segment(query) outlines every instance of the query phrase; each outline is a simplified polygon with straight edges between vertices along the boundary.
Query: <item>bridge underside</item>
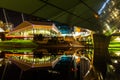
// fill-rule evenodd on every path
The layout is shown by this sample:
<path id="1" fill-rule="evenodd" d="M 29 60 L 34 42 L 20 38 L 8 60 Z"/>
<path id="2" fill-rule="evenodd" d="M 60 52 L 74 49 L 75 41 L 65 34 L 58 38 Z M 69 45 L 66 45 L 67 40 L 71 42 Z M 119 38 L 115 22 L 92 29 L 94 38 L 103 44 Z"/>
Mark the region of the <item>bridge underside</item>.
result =
<path id="1" fill-rule="evenodd" d="M 8 22 L 12 22 L 9 19 L 11 16 L 9 12 L 9 10 L 17 11 L 18 12 L 27 14 L 39 17 L 43 19 L 46 19 L 48 21 L 54 21 L 71 26 L 76 26 L 91 29 L 89 30 L 97 31 L 101 29 L 100 25 L 98 23 L 98 12 L 101 8 L 103 4 L 104 2 L 105 4 L 105 0 L 97 0 L 99 1 L 93 0 L 69 0 L 69 4 L 68 1 L 62 0 L 33 0 L 35 1 L 29 0 L 22 0 L 18 1 L 14 0 L 9 1 L 7 0 L 2 0 L 0 2 L 1 10 L 0 10 L 2 15 L 2 12 L 4 7 L 7 17 L 5 18 L 9 18 L 7 20 Z M 11 18 L 15 18 L 17 17 L 13 17 Z M 22 17 L 21 18 L 22 20 Z"/>

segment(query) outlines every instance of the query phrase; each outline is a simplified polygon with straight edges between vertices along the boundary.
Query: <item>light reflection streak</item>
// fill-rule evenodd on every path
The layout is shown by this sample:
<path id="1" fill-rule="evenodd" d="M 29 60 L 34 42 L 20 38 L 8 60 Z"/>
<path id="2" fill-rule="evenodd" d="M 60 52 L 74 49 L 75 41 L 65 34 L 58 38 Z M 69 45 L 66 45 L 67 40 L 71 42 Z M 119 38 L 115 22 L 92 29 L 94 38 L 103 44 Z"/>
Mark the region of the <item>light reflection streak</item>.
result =
<path id="1" fill-rule="evenodd" d="M 110 0 L 106 0 L 103 4 L 99 11 L 98 12 L 99 16 L 101 14 L 103 10 L 106 6 L 107 4 Z"/>

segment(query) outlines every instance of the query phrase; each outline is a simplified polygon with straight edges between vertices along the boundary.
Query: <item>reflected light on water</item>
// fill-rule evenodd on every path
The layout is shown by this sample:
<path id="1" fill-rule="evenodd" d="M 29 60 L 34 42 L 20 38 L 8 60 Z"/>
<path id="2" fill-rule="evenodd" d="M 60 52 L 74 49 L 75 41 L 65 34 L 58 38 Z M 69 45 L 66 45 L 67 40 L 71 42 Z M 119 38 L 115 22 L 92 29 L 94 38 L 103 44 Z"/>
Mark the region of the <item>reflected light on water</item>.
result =
<path id="1" fill-rule="evenodd" d="M 118 61 L 116 60 L 114 60 L 114 63 L 118 63 Z"/>
<path id="2" fill-rule="evenodd" d="M 3 60 L 5 56 L 6 59 L 4 60 L 2 61 L 8 60 L 12 62 L 10 63 L 6 63 L 6 66 L 11 68 L 8 69 L 11 69 L 12 67 L 7 65 L 15 65 L 15 68 L 19 69 L 18 71 L 15 72 L 17 72 L 21 74 L 22 74 L 21 79 L 19 80 L 23 80 L 24 76 L 26 76 L 26 78 L 32 77 L 36 77 L 35 78 L 40 76 L 39 80 L 40 79 L 41 80 L 41 77 L 46 76 L 44 77 L 49 76 L 50 76 L 51 79 L 49 80 L 74 80 L 75 75 L 73 74 L 76 74 L 76 78 L 77 76 L 79 77 L 76 73 L 79 73 L 80 70 L 84 70 L 81 73 L 81 75 L 85 75 L 85 74 L 88 70 L 90 62 L 86 60 L 85 56 L 86 57 L 90 59 L 92 59 L 92 56 L 88 56 L 88 55 L 92 55 L 91 52 L 91 50 L 83 51 L 86 49 L 71 48 L 73 49 L 66 49 L 68 50 L 60 49 L 52 49 L 52 51 L 51 51 L 47 49 L 41 49 L 30 52 L 17 52 L 19 51 L 14 52 L 10 50 L 8 51 L 4 51 L 0 53 L 5 54 L 3 57 Z M 27 71 L 27 74 L 31 74 L 31 76 L 27 77 L 27 76 L 23 74 L 26 73 Z M 81 52 L 85 52 L 82 54 L 84 54 L 81 58 Z M 21 70 L 24 72 L 22 73 L 20 73 L 20 69 Z M 33 75 L 32 73 L 33 72 L 37 75 Z M 76 71 L 71 71 L 71 69 L 73 69 Z M 5 77 L 7 76 L 3 74 L 4 78 Z M 9 70 L 5 70 L 7 74 L 7 72 Z M 14 74 L 11 72 L 12 73 L 7 75 L 9 75 Z M 66 75 L 65 71 L 65 69 L 67 73 L 68 72 Z M 32 80 L 30 79 L 24 79 L 27 80 Z M 61 75 L 62 77 L 64 79 L 61 79 Z M 62 76 L 66 76 L 66 78 L 64 77 Z M 38 74 L 41 73 L 42 75 Z M 62 52 L 61 53 L 61 54 L 58 53 Z M 0 66 L 4 66 L 3 67 L 5 66 L 1 65 Z M 31 72 L 31 73 L 29 72 L 30 70 Z M 60 73 L 63 72 L 63 74 Z M 71 79 L 68 78 L 72 77 L 71 78 Z M 45 50 L 47 51 L 42 51 Z M 67 50 L 67 55 L 66 53 Z M 80 65 L 81 67 L 78 66 Z M 59 70 L 60 67 L 60 72 Z M 46 73 L 45 75 L 43 74 Z M 22 51 L 24 51 L 23 49 Z M 85 57 L 83 57 L 84 55 Z M 81 61 L 81 65 L 80 63 Z M 57 79 L 56 77 L 57 75 Z M 45 80 L 47 80 L 46 78 Z M 77 54 L 74 54 L 75 53 Z M 42 71 L 44 72 L 41 72 Z M 67 75 L 68 74 L 70 75 Z"/>
<path id="3" fill-rule="evenodd" d="M 116 56 L 120 56 L 120 51 L 116 51 L 115 54 Z"/>
<path id="4" fill-rule="evenodd" d="M 114 40 L 117 41 L 119 41 L 120 43 L 120 37 L 118 37 Z"/>

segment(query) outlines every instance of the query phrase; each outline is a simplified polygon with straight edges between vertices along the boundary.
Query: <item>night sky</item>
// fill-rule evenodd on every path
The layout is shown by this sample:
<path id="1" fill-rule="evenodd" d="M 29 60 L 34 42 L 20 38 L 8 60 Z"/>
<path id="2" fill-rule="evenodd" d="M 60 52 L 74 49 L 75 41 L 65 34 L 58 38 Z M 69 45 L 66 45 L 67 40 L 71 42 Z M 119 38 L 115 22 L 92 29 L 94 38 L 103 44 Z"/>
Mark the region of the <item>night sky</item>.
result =
<path id="1" fill-rule="evenodd" d="M 14 27 L 18 25 L 22 22 L 23 22 L 22 15 L 22 13 L 9 10 L 5 9 L 5 11 L 7 19 L 8 22 L 14 24 Z M 27 14 L 23 14 L 25 22 L 26 21 L 44 21 L 46 20 L 38 17 L 37 17 Z M 3 10 L 4 9 L 0 8 L 0 20 L 3 20 L 1 21 L 6 22 L 5 19 L 3 12 Z"/>

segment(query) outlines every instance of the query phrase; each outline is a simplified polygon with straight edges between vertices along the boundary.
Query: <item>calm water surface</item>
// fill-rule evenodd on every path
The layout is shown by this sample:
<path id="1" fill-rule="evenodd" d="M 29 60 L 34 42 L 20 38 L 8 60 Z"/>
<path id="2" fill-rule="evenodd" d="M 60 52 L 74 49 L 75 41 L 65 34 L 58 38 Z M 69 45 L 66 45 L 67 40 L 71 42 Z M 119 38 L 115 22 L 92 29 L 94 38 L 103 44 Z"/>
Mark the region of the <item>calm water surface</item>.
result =
<path id="1" fill-rule="evenodd" d="M 119 50 L 115 51 L 114 50 L 94 51 L 93 49 L 77 48 L 59 48 L 61 49 L 55 48 L 49 48 L 43 49 L 39 48 L 37 49 L 7 49 L 1 50 L 0 57 L 0 79 L 3 80 L 43 80 L 41 79 L 48 80 L 89 80 L 120 80 L 119 73 L 120 73 L 119 68 L 120 70 L 120 62 L 119 58 L 116 54 L 116 51 L 118 54 Z M 93 63 L 95 58 L 94 57 L 95 52 L 103 53 L 104 52 L 105 54 L 108 53 L 110 58 L 109 60 L 105 59 L 101 59 L 102 64 L 97 64 L 97 65 Z M 94 76 L 93 74 L 94 72 Z"/>

